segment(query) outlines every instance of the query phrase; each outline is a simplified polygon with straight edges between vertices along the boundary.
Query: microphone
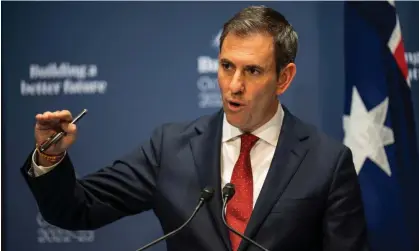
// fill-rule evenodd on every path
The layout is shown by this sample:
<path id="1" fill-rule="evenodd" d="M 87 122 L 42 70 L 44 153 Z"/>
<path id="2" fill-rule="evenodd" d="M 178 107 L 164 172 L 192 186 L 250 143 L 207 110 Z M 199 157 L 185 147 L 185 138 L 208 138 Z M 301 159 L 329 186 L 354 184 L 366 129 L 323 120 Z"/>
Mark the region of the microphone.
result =
<path id="1" fill-rule="evenodd" d="M 201 196 L 200 196 L 198 204 L 189 219 L 182 225 L 178 228 L 154 241 L 148 244 L 137 250 L 135 251 L 141 251 L 146 249 L 158 243 L 159 242 L 164 240 L 174 235 L 184 228 L 195 216 L 196 214 L 203 205 L 204 203 L 209 201 L 213 197 L 214 191 L 214 189 L 210 187 L 205 187 L 201 192 Z"/>
<path id="2" fill-rule="evenodd" d="M 243 234 L 240 233 L 229 225 L 227 223 L 225 217 L 225 211 L 228 201 L 234 196 L 235 192 L 235 188 L 234 184 L 230 183 L 228 183 L 223 187 L 222 192 L 223 201 L 222 214 L 222 218 L 225 225 L 235 234 L 248 241 L 259 248 L 260 249 L 264 251 L 270 251 L 259 244 L 254 241 Z"/>

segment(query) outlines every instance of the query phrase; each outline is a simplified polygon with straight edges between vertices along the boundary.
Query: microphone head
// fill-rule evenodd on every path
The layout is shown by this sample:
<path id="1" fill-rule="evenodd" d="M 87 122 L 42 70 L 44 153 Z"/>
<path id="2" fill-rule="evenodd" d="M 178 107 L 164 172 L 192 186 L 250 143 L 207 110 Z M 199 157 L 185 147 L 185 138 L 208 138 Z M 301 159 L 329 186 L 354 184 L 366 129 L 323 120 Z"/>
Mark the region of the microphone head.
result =
<path id="1" fill-rule="evenodd" d="M 235 192 L 235 185 L 231 183 L 227 183 L 223 188 L 222 190 L 223 198 L 227 198 L 228 200 L 232 198 L 234 196 Z"/>
<path id="2" fill-rule="evenodd" d="M 213 196 L 214 192 L 214 189 L 210 187 L 205 187 L 201 192 L 201 199 L 202 199 L 206 202 L 210 200 Z"/>

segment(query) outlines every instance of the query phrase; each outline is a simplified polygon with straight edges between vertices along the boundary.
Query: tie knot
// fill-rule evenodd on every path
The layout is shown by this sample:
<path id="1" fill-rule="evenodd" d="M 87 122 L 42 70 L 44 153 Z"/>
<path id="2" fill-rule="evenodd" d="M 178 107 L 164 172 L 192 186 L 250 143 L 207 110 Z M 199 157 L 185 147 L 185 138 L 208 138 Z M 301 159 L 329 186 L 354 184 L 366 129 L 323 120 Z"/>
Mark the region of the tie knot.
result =
<path id="1" fill-rule="evenodd" d="M 258 140 L 259 138 L 256 136 L 252 134 L 244 134 L 242 135 L 241 136 L 241 152 L 250 152 L 251 149 Z"/>

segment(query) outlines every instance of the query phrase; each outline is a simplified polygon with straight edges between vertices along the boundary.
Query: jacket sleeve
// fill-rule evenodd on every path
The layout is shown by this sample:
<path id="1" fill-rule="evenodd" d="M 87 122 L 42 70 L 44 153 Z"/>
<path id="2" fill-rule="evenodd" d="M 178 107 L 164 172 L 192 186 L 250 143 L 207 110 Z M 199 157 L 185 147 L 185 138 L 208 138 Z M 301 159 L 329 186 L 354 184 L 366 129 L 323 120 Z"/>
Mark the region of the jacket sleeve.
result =
<path id="1" fill-rule="evenodd" d="M 369 250 L 367 238 L 367 232 L 361 192 L 357 174 L 352 159 L 352 154 L 349 148 L 345 147 L 338 159 L 330 189 L 325 216 L 323 224 L 324 228 L 324 251 L 365 251 Z"/>
<path id="2" fill-rule="evenodd" d="M 125 156 L 114 161 L 112 165 L 103 168 L 81 179 L 76 179 L 74 168 L 68 154 L 64 158 L 61 163 L 52 170 L 38 177 L 30 175 L 32 160 L 32 155 L 29 156 L 21 169 L 22 174 L 35 198 L 41 214 L 47 222 L 58 227 L 69 230 L 90 230 L 99 228 L 126 216 L 136 214 L 151 209 L 153 205 L 153 195 L 156 185 L 161 153 L 162 135 L 162 127 L 154 131 L 150 140 Z"/>

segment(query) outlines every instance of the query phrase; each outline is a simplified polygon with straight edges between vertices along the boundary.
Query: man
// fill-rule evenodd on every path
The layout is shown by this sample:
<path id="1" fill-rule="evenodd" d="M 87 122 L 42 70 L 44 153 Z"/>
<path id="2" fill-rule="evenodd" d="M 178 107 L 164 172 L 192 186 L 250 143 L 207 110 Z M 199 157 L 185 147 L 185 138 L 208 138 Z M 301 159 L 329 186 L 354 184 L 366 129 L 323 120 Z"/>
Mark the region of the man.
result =
<path id="1" fill-rule="evenodd" d="M 111 165 L 77 181 L 67 149 L 75 142 L 77 127 L 70 123 L 72 116 L 68 111 L 47 112 L 36 116 L 35 136 L 38 146 L 53 133 L 63 129 L 68 135 L 42 155 L 38 150 L 30 155 L 23 167 L 22 171 L 36 199 L 42 214 L 48 222 L 65 229 L 96 229 L 126 216 L 149 210 L 154 211 L 166 233 L 178 227 L 188 218 L 195 207 L 202 187 L 210 186 L 215 189 L 214 197 L 198 213 L 189 226 L 167 241 L 168 250 L 196 251 L 225 250 L 258 250 L 227 230 L 222 221 L 221 187 L 230 182 L 235 184 L 236 192 L 226 208 L 227 223 L 270 250 L 315 250 L 358 251 L 367 249 L 365 223 L 359 185 L 349 149 L 296 118 L 276 98 L 287 89 L 296 74 L 295 60 L 297 48 L 297 36 L 292 27 L 280 13 L 262 6 L 245 8 L 225 24 L 220 43 L 218 80 L 222 93 L 223 109 L 210 116 L 205 116 L 184 124 L 169 123 L 158 127 L 148 141 L 128 155 L 117 160 Z"/>

